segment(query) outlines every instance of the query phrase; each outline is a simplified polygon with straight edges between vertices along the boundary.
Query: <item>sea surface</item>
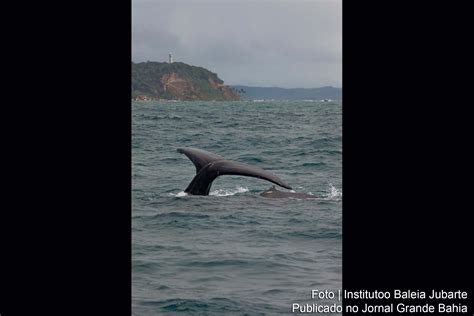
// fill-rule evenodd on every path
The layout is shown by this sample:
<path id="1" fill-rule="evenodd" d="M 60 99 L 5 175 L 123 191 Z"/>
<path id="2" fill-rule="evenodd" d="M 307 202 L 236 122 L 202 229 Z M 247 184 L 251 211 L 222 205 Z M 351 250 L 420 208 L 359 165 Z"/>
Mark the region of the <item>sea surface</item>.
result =
<path id="1" fill-rule="evenodd" d="M 132 102 L 132 314 L 137 315 L 291 315 L 292 303 L 327 304 L 331 303 L 311 299 L 311 289 L 339 290 L 342 282 L 342 102 L 281 101 L 263 102 L 196 102 Z M 292 186 L 295 191 L 314 194 L 317 198 L 309 200 L 264 198 L 258 194 L 271 187 L 272 183 L 259 179 L 239 176 L 221 176 L 214 181 L 209 196 L 187 196 L 183 191 L 195 175 L 195 168 L 190 160 L 175 150 L 180 147 L 195 147 L 219 154 L 226 158 L 261 167 L 270 171 Z"/>

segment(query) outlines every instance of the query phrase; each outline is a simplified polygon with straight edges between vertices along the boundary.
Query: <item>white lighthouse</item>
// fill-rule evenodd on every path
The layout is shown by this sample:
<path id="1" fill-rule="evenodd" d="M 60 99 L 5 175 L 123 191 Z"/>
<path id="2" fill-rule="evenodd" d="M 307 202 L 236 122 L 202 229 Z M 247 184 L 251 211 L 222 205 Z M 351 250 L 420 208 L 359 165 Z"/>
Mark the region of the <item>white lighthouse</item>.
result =
<path id="1" fill-rule="evenodd" d="M 169 63 L 173 63 L 173 56 L 171 52 L 169 54 Z"/>

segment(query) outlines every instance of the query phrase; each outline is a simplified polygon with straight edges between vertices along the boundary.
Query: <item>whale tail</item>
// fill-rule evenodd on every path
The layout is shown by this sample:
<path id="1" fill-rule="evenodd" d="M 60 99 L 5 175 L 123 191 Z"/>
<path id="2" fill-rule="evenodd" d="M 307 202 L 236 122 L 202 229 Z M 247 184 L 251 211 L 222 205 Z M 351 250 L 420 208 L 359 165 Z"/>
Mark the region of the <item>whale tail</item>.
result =
<path id="1" fill-rule="evenodd" d="M 196 168 L 196 175 L 185 190 L 186 193 L 196 195 L 208 195 L 213 181 L 219 176 L 224 175 L 236 175 L 252 177 L 263 179 L 269 181 L 287 189 L 292 189 L 289 185 L 284 182 L 278 177 L 272 173 L 261 168 L 234 161 L 228 160 L 221 156 L 202 150 L 194 148 L 178 148 L 177 152 L 184 154 L 192 161 Z"/>

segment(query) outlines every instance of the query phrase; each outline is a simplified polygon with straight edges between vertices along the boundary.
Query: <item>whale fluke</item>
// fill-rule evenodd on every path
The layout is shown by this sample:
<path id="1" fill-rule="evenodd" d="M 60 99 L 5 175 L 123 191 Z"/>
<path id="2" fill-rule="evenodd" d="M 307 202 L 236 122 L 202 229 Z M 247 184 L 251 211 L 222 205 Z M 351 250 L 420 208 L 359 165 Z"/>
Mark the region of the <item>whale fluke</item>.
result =
<path id="1" fill-rule="evenodd" d="M 278 177 L 272 173 L 261 168 L 234 161 L 228 160 L 221 156 L 202 150 L 194 148 L 178 148 L 177 151 L 184 154 L 192 161 L 196 168 L 196 175 L 185 190 L 186 193 L 196 195 L 208 195 L 213 181 L 219 176 L 224 175 L 238 175 L 258 178 L 266 180 L 288 189 L 292 189 L 289 185 L 284 182 Z"/>
<path id="2" fill-rule="evenodd" d="M 219 155 L 215 154 L 202 150 L 194 148 L 179 148 L 176 150 L 180 153 L 184 154 L 192 161 L 196 168 L 196 173 L 198 173 L 204 166 L 213 161 L 220 160 L 224 160 L 225 158 Z"/>

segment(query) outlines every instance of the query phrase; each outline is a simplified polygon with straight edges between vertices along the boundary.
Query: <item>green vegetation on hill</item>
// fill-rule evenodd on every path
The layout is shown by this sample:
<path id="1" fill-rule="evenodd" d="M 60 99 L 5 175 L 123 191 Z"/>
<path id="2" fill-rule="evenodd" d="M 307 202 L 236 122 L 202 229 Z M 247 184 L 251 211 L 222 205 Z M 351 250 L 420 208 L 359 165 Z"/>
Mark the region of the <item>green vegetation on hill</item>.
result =
<path id="1" fill-rule="evenodd" d="M 153 62 L 132 63 L 132 98 L 136 98 L 140 95 L 163 99 L 196 100 L 239 100 L 240 96 L 230 88 L 223 85 L 223 81 L 214 73 L 204 68 L 193 66 L 180 62 L 169 63 Z"/>

